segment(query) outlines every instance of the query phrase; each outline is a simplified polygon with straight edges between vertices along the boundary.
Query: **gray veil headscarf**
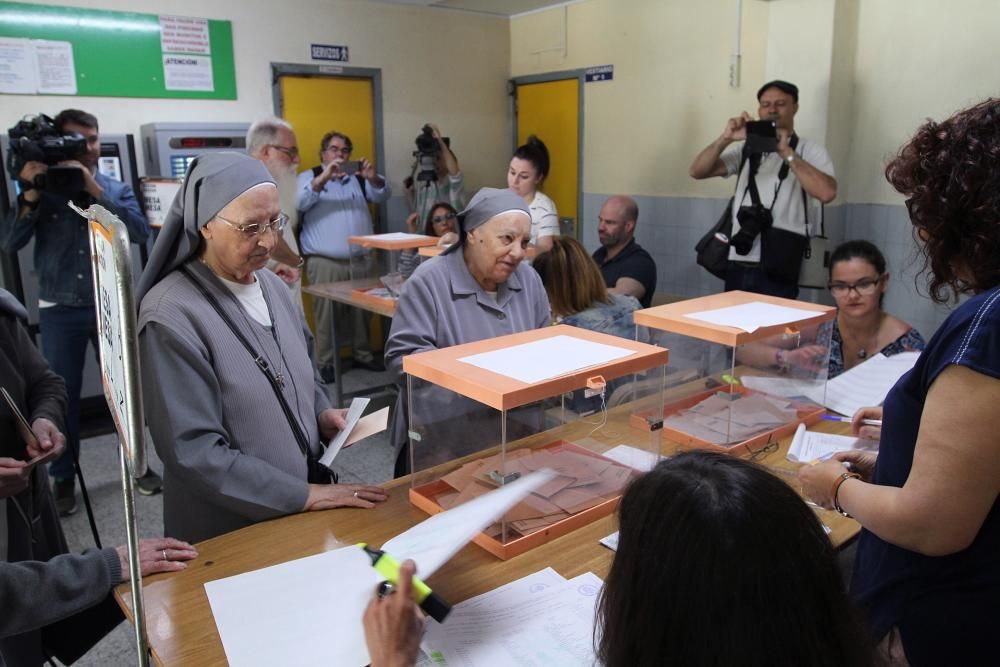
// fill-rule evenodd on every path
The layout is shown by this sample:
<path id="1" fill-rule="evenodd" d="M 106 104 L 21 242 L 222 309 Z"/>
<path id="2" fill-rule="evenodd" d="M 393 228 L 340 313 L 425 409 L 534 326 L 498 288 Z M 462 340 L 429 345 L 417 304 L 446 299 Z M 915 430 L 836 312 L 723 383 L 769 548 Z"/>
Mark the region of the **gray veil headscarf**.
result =
<path id="1" fill-rule="evenodd" d="M 232 201 L 252 187 L 265 183 L 276 183 L 262 162 L 244 154 L 232 152 L 221 152 L 198 156 L 192 161 L 181 189 L 175 197 L 155 242 L 151 256 L 139 280 L 135 295 L 135 302 L 138 306 L 150 289 L 167 275 L 191 259 L 198 250 L 201 237 L 199 230 Z"/>
<path id="2" fill-rule="evenodd" d="M 443 254 L 455 251 L 463 244 L 466 237 L 469 232 L 484 224 L 494 217 L 503 213 L 514 211 L 521 212 L 530 218 L 530 210 L 521 197 L 509 189 L 502 189 L 483 187 L 472 198 L 466 208 L 457 215 L 460 231 L 461 241 L 452 245 Z"/>

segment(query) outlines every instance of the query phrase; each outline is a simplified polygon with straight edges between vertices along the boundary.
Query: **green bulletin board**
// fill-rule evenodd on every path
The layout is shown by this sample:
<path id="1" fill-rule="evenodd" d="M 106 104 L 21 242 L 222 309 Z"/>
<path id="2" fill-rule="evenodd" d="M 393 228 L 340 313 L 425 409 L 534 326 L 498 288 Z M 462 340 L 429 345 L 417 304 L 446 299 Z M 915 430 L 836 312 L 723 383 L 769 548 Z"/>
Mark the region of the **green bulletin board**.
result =
<path id="1" fill-rule="evenodd" d="M 161 42 L 161 16 L 153 14 L 109 11 L 0 1 L 0 36 L 71 43 L 77 96 L 98 96 L 170 98 L 237 99 L 231 21 L 207 20 L 208 52 L 197 55 L 164 54 Z M 165 61 L 168 55 L 174 68 L 199 63 L 203 72 L 211 71 L 211 90 L 187 90 L 169 89 L 165 77 Z"/>

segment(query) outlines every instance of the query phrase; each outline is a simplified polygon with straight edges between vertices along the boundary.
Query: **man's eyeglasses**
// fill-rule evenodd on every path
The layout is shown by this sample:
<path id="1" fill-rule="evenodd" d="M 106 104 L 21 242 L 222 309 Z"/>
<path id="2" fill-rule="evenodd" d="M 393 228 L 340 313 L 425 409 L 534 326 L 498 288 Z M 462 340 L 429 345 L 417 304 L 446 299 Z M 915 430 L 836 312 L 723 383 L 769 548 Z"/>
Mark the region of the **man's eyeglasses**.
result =
<path id="1" fill-rule="evenodd" d="M 258 238 L 269 232 L 281 233 L 288 222 L 288 217 L 281 212 L 276 218 L 271 220 L 266 223 L 257 223 L 241 224 L 233 222 L 217 214 L 215 218 L 223 222 L 243 235 L 245 239 L 249 240 Z"/>
<path id="2" fill-rule="evenodd" d="M 880 276 L 876 278 L 867 278 L 860 280 L 853 284 L 843 283 L 831 283 L 827 286 L 834 297 L 846 297 L 852 289 L 860 296 L 870 296 L 874 294 L 882 281 L 884 276 Z"/>
<path id="3" fill-rule="evenodd" d="M 442 224 L 449 221 L 456 219 L 456 214 L 450 212 L 442 215 L 433 216 L 430 221 L 434 224 Z"/>
<path id="4" fill-rule="evenodd" d="M 298 158 L 300 154 L 298 147 L 288 147 L 272 144 L 269 146 L 283 153 L 293 160 Z"/>
<path id="5" fill-rule="evenodd" d="M 344 155 L 351 155 L 351 148 L 346 146 L 339 147 L 337 146 L 331 145 L 326 147 L 327 148 L 323 150 L 333 153 L 338 153 Z"/>

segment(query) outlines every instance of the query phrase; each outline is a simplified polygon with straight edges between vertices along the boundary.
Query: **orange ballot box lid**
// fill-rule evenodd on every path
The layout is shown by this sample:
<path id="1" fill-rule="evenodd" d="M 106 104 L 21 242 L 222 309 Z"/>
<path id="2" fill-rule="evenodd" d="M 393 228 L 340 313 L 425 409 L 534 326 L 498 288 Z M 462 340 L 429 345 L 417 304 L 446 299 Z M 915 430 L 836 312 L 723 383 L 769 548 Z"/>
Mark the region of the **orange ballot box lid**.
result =
<path id="1" fill-rule="evenodd" d="M 587 386 L 587 380 L 599 375 L 608 380 L 666 365 L 668 358 L 668 349 L 567 325 L 558 325 L 411 355 L 403 358 L 403 372 L 499 410 L 507 410 Z"/>
<path id="2" fill-rule="evenodd" d="M 348 237 L 349 244 L 385 250 L 403 250 L 436 245 L 439 238 L 427 235 L 396 232 Z"/>
<path id="3" fill-rule="evenodd" d="M 740 291 L 731 291 L 668 304 L 637 311 L 633 317 L 637 325 L 734 347 L 785 333 L 790 329 L 801 330 L 834 319 L 836 315 L 835 307 Z"/>

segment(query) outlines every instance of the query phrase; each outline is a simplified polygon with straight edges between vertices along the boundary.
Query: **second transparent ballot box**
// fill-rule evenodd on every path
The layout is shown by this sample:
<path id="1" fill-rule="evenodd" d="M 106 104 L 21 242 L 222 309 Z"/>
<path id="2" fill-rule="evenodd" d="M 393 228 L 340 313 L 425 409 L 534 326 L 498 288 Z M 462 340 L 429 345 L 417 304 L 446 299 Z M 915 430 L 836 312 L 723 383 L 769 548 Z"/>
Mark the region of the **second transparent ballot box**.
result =
<path id="1" fill-rule="evenodd" d="M 420 248 L 434 246 L 439 240 L 435 237 L 426 235 L 405 233 L 385 233 L 360 236 L 348 236 L 351 251 L 350 266 L 350 276 L 353 297 L 365 300 L 374 300 L 382 304 L 394 304 L 398 297 L 406 276 L 402 270 L 401 259 L 406 255 L 412 258 L 411 264 L 415 267 L 419 260 L 417 253 Z"/>
<path id="2" fill-rule="evenodd" d="M 738 291 L 733 291 L 649 308 L 635 313 L 637 339 L 670 349 L 670 359 L 664 392 L 663 425 L 665 454 L 673 453 L 667 441 L 674 443 L 673 448 L 702 448 L 744 455 L 776 444 L 780 438 L 793 434 L 799 424 L 812 425 L 823 417 L 832 331 L 836 312 L 834 307 Z"/>
<path id="3" fill-rule="evenodd" d="M 429 514 L 447 510 L 540 468 L 554 469 L 559 475 L 522 501 L 474 541 L 504 560 L 613 512 L 626 484 L 660 460 L 660 430 L 631 426 L 637 404 L 617 399 L 638 380 L 658 389 L 643 396 L 642 411 L 654 411 L 663 404 L 662 384 L 669 352 L 663 348 L 566 325 L 561 325 L 405 356 L 407 420 L 412 478 L 410 501 Z M 580 403 L 591 407 L 596 400 L 597 409 L 576 410 Z"/>

